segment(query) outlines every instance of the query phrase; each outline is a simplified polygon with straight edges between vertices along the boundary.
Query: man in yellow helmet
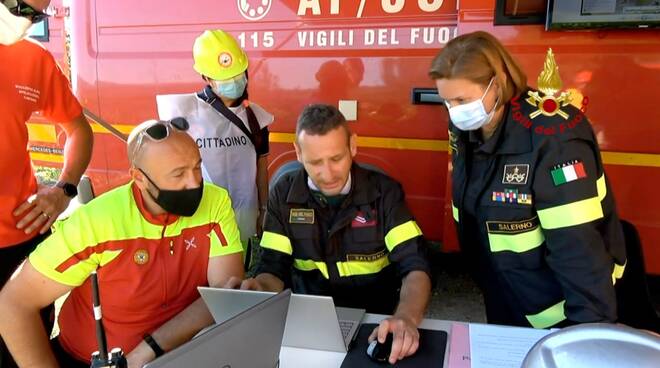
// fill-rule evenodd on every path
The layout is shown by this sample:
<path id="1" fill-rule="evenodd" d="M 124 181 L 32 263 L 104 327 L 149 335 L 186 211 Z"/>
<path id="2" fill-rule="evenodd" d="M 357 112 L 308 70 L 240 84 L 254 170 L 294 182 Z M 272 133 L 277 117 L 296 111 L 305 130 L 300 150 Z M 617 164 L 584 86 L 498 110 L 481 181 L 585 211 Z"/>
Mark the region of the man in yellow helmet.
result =
<path id="1" fill-rule="evenodd" d="M 267 169 L 267 155 L 269 151 L 268 136 L 268 126 L 273 122 L 273 116 L 257 105 L 248 101 L 247 82 L 248 57 L 232 36 L 223 30 L 207 30 L 196 39 L 193 47 L 194 69 L 200 74 L 207 85 L 200 92 L 184 94 L 162 95 L 157 96 L 158 111 L 160 118 L 165 120 L 180 116 L 185 117 L 190 123 L 189 133 L 195 140 L 201 152 L 203 163 L 203 175 L 205 179 L 228 190 L 232 200 L 244 248 L 250 236 L 261 232 L 261 225 L 268 196 Z"/>

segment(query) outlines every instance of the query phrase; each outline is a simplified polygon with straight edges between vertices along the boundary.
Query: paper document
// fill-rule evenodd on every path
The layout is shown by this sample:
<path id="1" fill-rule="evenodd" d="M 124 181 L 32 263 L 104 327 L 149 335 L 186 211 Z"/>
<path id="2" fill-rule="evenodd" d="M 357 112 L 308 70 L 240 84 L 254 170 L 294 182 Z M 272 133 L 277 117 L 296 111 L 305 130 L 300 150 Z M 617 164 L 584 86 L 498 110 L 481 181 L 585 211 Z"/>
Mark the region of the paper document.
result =
<path id="1" fill-rule="evenodd" d="M 553 331 L 527 328 L 480 324 L 470 324 L 469 329 L 470 350 L 471 368 L 520 368 L 525 356 L 534 344 L 539 340 Z"/>

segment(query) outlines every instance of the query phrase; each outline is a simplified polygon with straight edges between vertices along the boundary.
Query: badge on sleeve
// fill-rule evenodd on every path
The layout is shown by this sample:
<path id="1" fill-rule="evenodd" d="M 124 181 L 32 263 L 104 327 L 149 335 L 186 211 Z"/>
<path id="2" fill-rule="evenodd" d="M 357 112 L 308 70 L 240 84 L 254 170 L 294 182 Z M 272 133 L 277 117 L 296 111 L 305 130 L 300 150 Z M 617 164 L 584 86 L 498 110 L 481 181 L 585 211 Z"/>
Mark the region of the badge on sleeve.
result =
<path id="1" fill-rule="evenodd" d="M 560 164 L 556 165 L 552 168 L 551 173 L 552 179 L 555 186 L 557 186 L 574 181 L 587 177 L 587 175 L 582 161 L 578 160 L 573 160 Z"/>
<path id="2" fill-rule="evenodd" d="M 314 224 L 315 220 L 314 211 L 313 209 L 290 209 L 289 223 L 294 224 Z"/>
<path id="3" fill-rule="evenodd" d="M 502 183 L 504 184 L 521 185 L 525 185 L 527 182 L 529 171 L 529 164 L 510 164 L 504 166 L 504 171 Z"/>

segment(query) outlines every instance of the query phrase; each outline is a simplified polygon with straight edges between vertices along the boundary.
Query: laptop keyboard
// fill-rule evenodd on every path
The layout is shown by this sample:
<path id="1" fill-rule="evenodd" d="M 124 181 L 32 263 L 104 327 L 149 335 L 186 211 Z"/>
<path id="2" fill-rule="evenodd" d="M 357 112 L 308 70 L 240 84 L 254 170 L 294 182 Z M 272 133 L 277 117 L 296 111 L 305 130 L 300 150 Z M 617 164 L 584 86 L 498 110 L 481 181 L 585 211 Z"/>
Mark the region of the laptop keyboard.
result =
<path id="1" fill-rule="evenodd" d="M 343 338 L 344 338 L 345 341 L 348 337 L 348 336 L 356 322 L 355 321 L 345 320 L 339 320 L 339 323 Z"/>

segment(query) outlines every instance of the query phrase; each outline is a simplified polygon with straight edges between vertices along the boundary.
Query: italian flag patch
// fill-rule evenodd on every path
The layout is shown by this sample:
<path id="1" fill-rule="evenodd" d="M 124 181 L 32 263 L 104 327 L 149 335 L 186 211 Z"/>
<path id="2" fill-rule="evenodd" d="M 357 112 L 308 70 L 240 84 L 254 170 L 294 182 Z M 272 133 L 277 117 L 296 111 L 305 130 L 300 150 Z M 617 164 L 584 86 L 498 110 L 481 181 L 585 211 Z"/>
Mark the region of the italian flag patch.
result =
<path id="1" fill-rule="evenodd" d="M 582 162 L 578 160 L 573 160 L 560 165 L 556 165 L 551 171 L 551 175 L 555 186 L 563 184 L 587 177 L 587 175 Z"/>

